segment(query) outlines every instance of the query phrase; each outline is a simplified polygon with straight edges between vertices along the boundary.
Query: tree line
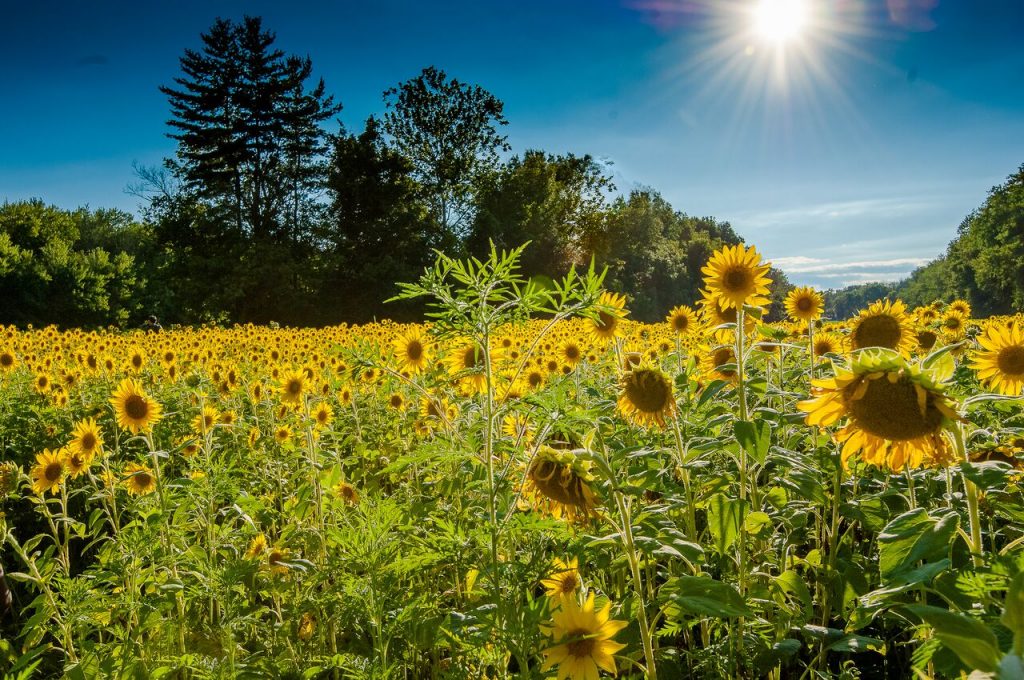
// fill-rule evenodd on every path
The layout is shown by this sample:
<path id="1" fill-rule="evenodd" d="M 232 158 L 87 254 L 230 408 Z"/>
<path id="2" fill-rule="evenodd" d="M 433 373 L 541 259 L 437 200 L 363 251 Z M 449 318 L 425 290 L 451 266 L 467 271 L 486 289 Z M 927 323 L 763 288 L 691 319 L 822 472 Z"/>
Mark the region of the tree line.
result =
<path id="1" fill-rule="evenodd" d="M 404 320 L 421 318 L 417 307 L 383 303 L 396 292 L 396 282 L 416 279 L 438 250 L 461 257 L 485 255 L 492 243 L 501 248 L 531 242 L 523 261 L 526 276 L 555 278 L 592 260 L 608 268 L 607 287 L 626 293 L 635 319 L 661 319 L 671 306 L 699 299 L 700 268 L 715 249 L 741 240 L 727 222 L 678 212 L 653 188 L 618 194 L 606 166 L 587 154 L 555 154 L 534 148 L 514 154 L 507 140 L 502 100 L 478 85 L 464 83 L 433 66 L 383 92 L 383 114 L 368 117 L 360 130 L 350 131 L 336 118 L 343 107 L 314 74 L 311 59 L 283 53 L 258 16 L 238 21 L 218 19 L 180 59 L 181 73 L 160 89 L 170 104 L 169 133 L 178 148 L 160 167 L 136 167 L 138 181 L 129 189 L 144 200 L 140 216 L 108 209 L 61 210 L 36 199 L 0 206 L 0 323 L 82 325 L 135 324 L 151 312 L 172 323 L 245 322 L 319 325 L 387 317 Z M 784 274 L 775 270 L 776 308 L 788 287 Z"/>
<path id="2" fill-rule="evenodd" d="M 983 204 L 963 220 L 944 254 L 913 272 L 908 278 L 893 284 L 869 283 L 829 292 L 826 298 L 829 313 L 832 318 L 846 318 L 872 301 L 882 298 L 902 298 L 910 307 L 962 299 L 970 303 L 976 317 L 1024 312 L 1024 164 L 1003 182 L 992 188 Z"/>

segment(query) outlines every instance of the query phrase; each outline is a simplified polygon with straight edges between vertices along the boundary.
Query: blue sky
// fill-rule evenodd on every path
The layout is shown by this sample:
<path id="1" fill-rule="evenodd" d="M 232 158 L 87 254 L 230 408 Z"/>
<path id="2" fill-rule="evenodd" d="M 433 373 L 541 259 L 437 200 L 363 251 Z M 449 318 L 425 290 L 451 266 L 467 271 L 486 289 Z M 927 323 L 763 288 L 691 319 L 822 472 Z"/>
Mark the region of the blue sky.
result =
<path id="1" fill-rule="evenodd" d="M 795 283 L 832 287 L 869 280 L 894 280 L 942 252 L 961 220 L 1024 160 L 1024 3 L 1014 0 L 804 0 L 812 13 L 799 37 L 779 48 L 750 34 L 750 10 L 757 0 L 548 0 L 421 2 L 217 2 L 213 1 L 77 2 L 0 0 L 7 30 L 0 44 L 0 201 L 36 197 L 63 206 L 138 208 L 138 200 L 125 193 L 135 162 L 152 166 L 174 151 L 166 135 L 167 104 L 157 88 L 177 75 L 179 55 L 219 16 L 262 15 L 284 50 L 311 56 L 316 73 L 344 105 L 340 118 L 350 130 L 359 130 L 366 115 L 382 111 L 381 92 L 433 63 L 462 80 L 481 84 L 505 101 L 509 140 L 517 153 L 529 148 L 590 154 L 607 162 L 620 191 L 646 186 L 659 190 L 678 210 L 730 221 L 738 232 L 786 270 Z"/>

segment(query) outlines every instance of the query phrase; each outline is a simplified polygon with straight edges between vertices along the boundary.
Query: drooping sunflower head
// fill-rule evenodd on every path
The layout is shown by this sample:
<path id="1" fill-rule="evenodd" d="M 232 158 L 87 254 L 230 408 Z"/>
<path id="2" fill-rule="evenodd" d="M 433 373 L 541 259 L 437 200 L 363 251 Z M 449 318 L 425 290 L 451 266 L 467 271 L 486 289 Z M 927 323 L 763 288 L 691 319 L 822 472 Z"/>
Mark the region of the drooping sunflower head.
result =
<path id="1" fill-rule="evenodd" d="M 697 314 L 691 307 L 684 305 L 679 305 L 670 310 L 665 320 L 672 332 L 679 337 L 685 337 L 699 331 L 699 322 Z"/>
<path id="2" fill-rule="evenodd" d="M 656 424 L 664 427 L 666 417 L 672 418 L 676 407 L 672 382 L 664 372 L 650 364 L 644 363 L 623 374 L 620 380 L 620 391 L 617 403 L 617 407 L 624 417 L 640 426 Z"/>
<path id="3" fill-rule="evenodd" d="M 742 243 L 734 246 L 727 246 L 715 252 L 702 270 L 705 284 L 710 294 L 718 300 L 721 307 L 725 309 L 738 309 L 744 305 L 763 306 L 769 303 L 768 293 L 771 282 L 767 275 L 771 265 L 762 263 L 761 257 L 754 247 L 746 248 Z"/>
<path id="4" fill-rule="evenodd" d="M 836 435 L 836 440 L 843 443 L 842 456 L 844 463 L 858 453 L 866 462 L 898 472 L 907 467 L 921 467 L 947 464 L 951 459 L 951 451 L 941 432 L 959 417 L 946 397 L 937 374 L 911 363 L 893 350 L 873 349 L 857 353 L 849 369 L 838 368 L 834 378 L 815 381 L 811 399 L 799 403 L 798 407 L 807 414 L 807 424 L 828 426 L 845 417 L 849 421 Z"/>
<path id="5" fill-rule="evenodd" d="M 1002 325 L 990 325 L 978 339 L 981 348 L 975 352 L 972 358 L 971 366 L 977 373 L 978 378 L 990 389 L 1004 395 L 1016 396 L 1021 394 L 1024 389 L 1024 327 L 1012 323 Z"/>
<path id="6" fill-rule="evenodd" d="M 334 487 L 334 491 L 337 497 L 349 505 L 356 505 L 359 501 L 359 494 L 357 489 L 346 481 L 342 480 L 337 483 Z"/>
<path id="7" fill-rule="evenodd" d="M 851 331 L 849 336 L 850 348 L 854 350 L 876 347 L 892 349 L 904 355 L 908 354 L 916 339 L 903 302 L 898 300 L 894 302 L 878 300 L 850 321 Z"/>
<path id="8" fill-rule="evenodd" d="M 541 446 L 526 471 L 520 504 L 523 509 L 533 508 L 555 517 L 563 517 L 573 522 L 582 522 L 595 515 L 598 502 L 591 485 L 595 479 L 590 470 L 590 462 L 572 451 L 555 449 L 549 446 Z"/>
<path id="9" fill-rule="evenodd" d="M 812 322 L 821 317 L 824 309 L 824 299 L 820 293 L 810 287 L 798 287 L 789 292 L 785 300 L 785 308 L 788 316 L 794 321 Z"/>
<path id="10" fill-rule="evenodd" d="M 116 419 L 120 427 L 127 429 L 136 435 L 141 431 L 148 432 L 162 417 L 162 409 L 159 403 L 147 395 L 140 384 L 134 379 L 127 378 L 121 382 L 110 401 L 115 411 Z"/>
<path id="11" fill-rule="evenodd" d="M 626 299 L 623 295 L 605 291 L 601 295 L 598 301 L 598 309 L 595 318 L 589 319 L 590 333 L 595 340 L 602 341 L 610 340 L 616 337 L 621 337 L 624 333 L 623 327 L 625 318 L 629 313 L 625 308 Z"/>

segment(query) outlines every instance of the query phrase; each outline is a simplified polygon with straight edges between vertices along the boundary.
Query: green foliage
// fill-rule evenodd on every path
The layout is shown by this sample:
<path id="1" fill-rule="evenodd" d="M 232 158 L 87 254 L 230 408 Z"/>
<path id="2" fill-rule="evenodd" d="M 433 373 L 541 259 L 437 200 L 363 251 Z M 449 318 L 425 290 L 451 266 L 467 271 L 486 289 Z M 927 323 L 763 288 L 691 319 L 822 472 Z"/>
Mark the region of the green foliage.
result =
<path id="1" fill-rule="evenodd" d="M 34 200 L 0 205 L 0 286 L 4 291 L 0 305 L 0 323 L 45 324 L 58 321 L 63 325 L 95 326 L 109 324 L 123 324 L 137 317 L 145 299 L 145 282 L 139 274 L 135 259 L 148 245 L 149 235 L 145 227 L 135 223 L 126 214 L 116 211 L 82 209 L 67 211 Z"/>

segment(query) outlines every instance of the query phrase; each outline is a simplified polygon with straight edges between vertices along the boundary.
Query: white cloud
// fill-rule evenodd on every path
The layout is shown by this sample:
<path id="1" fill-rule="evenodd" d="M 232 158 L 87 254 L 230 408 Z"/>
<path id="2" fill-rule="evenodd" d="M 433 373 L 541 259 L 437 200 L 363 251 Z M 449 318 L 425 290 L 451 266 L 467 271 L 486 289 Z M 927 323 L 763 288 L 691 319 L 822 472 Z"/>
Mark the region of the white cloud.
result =
<path id="1" fill-rule="evenodd" d="M 814 273 L 822 276 L 849 277 L 856 275 L 863 275 L 870 272 L 857 272 L 857 270 L 891 270 L 883 273 L 888 275 L 895 274 L 902 278 L 908 270 L 928 264 L 930 258 L 898 258 L 883 260 L 872 260 L 841 262 L 836 262 L 823 259 L 803 256 L 774 258 L 771 263 L 787 273 Z M 898 272 L 890 271 L 897 268 Z"/>

